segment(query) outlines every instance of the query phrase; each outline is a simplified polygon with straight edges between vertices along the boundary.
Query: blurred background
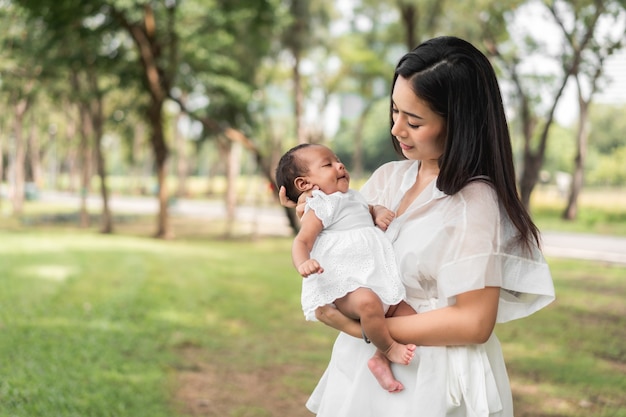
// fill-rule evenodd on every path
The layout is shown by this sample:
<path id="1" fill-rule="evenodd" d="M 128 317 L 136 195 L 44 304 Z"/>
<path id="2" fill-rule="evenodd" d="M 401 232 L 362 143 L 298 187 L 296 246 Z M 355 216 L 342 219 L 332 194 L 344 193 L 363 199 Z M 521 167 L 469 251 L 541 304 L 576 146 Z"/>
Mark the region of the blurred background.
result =
<path id="1" fill-rule="evenodd" d="M 277 202 L 272 172 L 282 152 L 301 142 L 328 144 L 349 168 L 356 189 L 378 165 L 397 158 L 390 144 L 389 97 L 394 66 L 401 55 L 432 36 L 453 35 L 467 39 L 490 58 L 498 75 L 512 135 L 520 195 L 546 237 L 546 251 L 557 289 L 557 302 L 533 317 L 497 328 L 511 377 L 518 416 L 626 416 L 626 306 L 626 248 L 626 95 L 626 2 L 622 0 L 474 0 L 462 2 L 421 0 L 0 0 L 0 371 L 0 416 L 309 416 L 303 405 L 324 369 L 337 332 L 303 322 L 299 302 L 300 282 L 290 262 L 290 242 L 298 220 Z M 592 236 L 592 256 L 568 247 L 582 236 Z"/>
<path id="2" fill-rule="evenodd" d="M 3 214 L 18 218 L 23 215 L 25 200 L 34 200 L 49 191 L 66 191 L 80 197 L 80 225 L 89 224 L 87 197 L 100 196 L 100 226 L 105 233 L 115 230 L 109 200 L 116 195 L 153 196 L 159 206 L 154 234 L 164 237 L 172 234 L 168 209 L 180 198 L 209 198 L 224 203 L 228 235 L 238 206 L 247 201 L 276 202 L 267 192 L 277 158 L 285 150 L 300 142 L 322 142 L 331 146 L 348 165 L 357 183 L 382 163 L 396 158 L 389 144 L 388 99 L 394 65 L 402 54 L 430 37 L 449 33 L 471 41 L 491 58 L 500 78 L 514 142 L 521 197 L 529 206 L 534 192 L 552 187 L 559 196 L 563 219 L 576 220 L 581 196 L 587 188 L 619 193 L 626 182 L 626 127 L 623 116 L 626 106 L 626 14 L 623 1 L 474 1 L 459 3 L 440 1 L 296 1 L 267 0 L 245 1 L 175 0 L 153 1 L 6 0 L 0 3 L 1 28 L 0 92 L 4 105 L 0 120 L 0 177 Z"/>

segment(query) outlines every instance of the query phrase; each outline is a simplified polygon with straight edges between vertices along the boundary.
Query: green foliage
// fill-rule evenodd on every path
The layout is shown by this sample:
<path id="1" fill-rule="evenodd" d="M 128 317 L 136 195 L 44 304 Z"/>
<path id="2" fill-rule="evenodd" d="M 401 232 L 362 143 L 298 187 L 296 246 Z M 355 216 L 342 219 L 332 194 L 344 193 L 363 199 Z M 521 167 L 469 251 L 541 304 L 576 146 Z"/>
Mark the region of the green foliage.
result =
<path id="1" fill-rule="evenodd" d="M 624 115 L 626 111 L 626 106 L 609 105 L 605 104 L 596 103 L 591 106 L 590 123 L 591 130 L 590 139 L 590 145 L 598 150 L 601 154 L 608 155 L 619 148 L 626 146 L 626 137 L 623 132 L 626 132 L 626 119 Z"/>
<path id="2" fill-rule="evenodd" d="M 383 164 L 387 162 L 400 159 L 393 148 L 391 142 L 389 119 L 389 97 L 378 100 L 372 108 L 363 128 L 363 153 L 364 171 L 370 173 Z M 336 153 L 346 164 L 349 170 L 353 167 L 354 133 L 354 120 L 350 121 L 344 120 L 339 132 L 337 136 L 331 145 Z"/>
<path id="3" fill-rule="evenodd" d="M 564 172 L 571 173 L 573 169 L 574 158 L 576 153 L 575 137 L 575 131 L 571 128 L 566 128 L 555 123 L 550 130 L 550 139 L 547 144 L 547 148 L 544 162 L 543 169 L 553 174 L 559 171 Z"/>
<path id="4" fill-rule="evenodd" d="M 622 146 L 614 148 L 610 154 L 604 154 L 599 156 L 595 169 L 590 172 L 588 179 L 591 184 L 612 185 L 621 185 L 626 184 L 626 145 L 622 145 Z"/>

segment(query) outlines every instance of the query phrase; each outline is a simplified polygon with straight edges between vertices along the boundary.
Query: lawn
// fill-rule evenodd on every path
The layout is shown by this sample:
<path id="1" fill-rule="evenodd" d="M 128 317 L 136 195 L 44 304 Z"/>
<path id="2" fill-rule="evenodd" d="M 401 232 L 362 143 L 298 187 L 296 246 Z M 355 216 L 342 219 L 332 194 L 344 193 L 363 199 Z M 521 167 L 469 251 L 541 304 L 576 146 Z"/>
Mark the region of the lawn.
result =
<path id="1" fill-rule="evenodd" d="M 290 417 L 311 416 L 302 406 L 328 361 L 335 332 L 322 325 L 304 322 L 299 305 L 300 283 L 290 264 L 290 239 L 233 240 L 183 239 L 164 241 L 129 235 L 105 236 L 69 228 L 27 229 L 0 232 L 0 333 L 0 417 L 54 416 L 59 417 L 173 417 L 177 416 Z M 518 416 L 626 416 L 626 305 L 626 268 L 601 264 L 550 259 L 559 301 L 528 319 L 497 326 L 511 376 Z"/>

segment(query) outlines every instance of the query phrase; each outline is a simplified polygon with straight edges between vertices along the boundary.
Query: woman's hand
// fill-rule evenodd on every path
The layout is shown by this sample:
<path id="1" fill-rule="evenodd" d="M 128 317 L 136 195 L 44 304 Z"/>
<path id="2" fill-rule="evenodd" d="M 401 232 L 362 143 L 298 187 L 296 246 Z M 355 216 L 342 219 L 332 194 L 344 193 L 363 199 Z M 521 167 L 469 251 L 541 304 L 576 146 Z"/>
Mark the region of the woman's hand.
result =
<path id="1" fill-rule="evenodd" d="M 331 305 L 327 305 L 316 308 L 316 318 L 321 322 L 331 327 L 357 338 L 361 338 L 362 336 L 361 327 L 359 322 L 348 317 L 341 313 L 338 309 Z"/>
<path id="2" fill-rule="evenodd" d="M 286 195 L 286 188 L 282 185 L 279 190 L 279 200 L 281 205 L 288 208 L 296 208 L 297 204 L 297 203 L 290 200 Z"/>
<path id="3" fill-rule="evenodd" d="M 304 213 L 304 210 L 307 198 L 312 196 L 312 190 L 319 190 L 319 186 L 315 186 L 311 189 L 303 192 L 299 197 L 297 202 L 294 202 L 286 196 L 286 190 L 284 186 L 281 186 L 279 190 L 279 200 L 281 205 L 288 208 L 295 208 L 297 217 L 301 219 Z"/>

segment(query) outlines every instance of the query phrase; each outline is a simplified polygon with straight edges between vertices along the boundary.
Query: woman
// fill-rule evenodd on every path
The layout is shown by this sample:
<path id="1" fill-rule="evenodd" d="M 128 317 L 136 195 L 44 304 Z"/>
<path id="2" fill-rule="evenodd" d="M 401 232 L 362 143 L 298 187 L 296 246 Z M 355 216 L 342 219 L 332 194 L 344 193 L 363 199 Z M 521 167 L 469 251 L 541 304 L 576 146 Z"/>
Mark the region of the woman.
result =
<path id="1" fill-rule="evenodd" d="M 392 365 L 393 374 L 406 388 L 400 393 L 389 393 L 381 389 L 364 365 L 374 348 L 362 341 L 360 324 L 329 307 L 322 307 L 316 312 L 319 320 L 341 331 L 335 344 L 329 365 L 306 406 L 319 416 L 337 417 L 412 416 L 513 416 L 511 392 L 499 342 L 493 332 L 495 324 L 527 316 L 547 305 L 555 298 L 549 270 L 539 250 L 539 233 L 517 195 L 511 145 L 500 92 L 494 71 L 486 57 L 470 44 L 458 38 L 441 37 L 426 41 L 401 59 L 395 70 L 391 100 L 391 130 L 393 146 L 407 160 L 388 163 L 376 170 L 361 191 L 370 205 L 384 205 L 397 213 L 385 232 L 393 243 L 398 265 L 407 294 L 407 301 L 418 314 L 386 319 L 392 337 L 402 343 L 418 345 L 413 362 L 407 366 Z M 281 193 L 283 205 L 291 205 Z"/>

